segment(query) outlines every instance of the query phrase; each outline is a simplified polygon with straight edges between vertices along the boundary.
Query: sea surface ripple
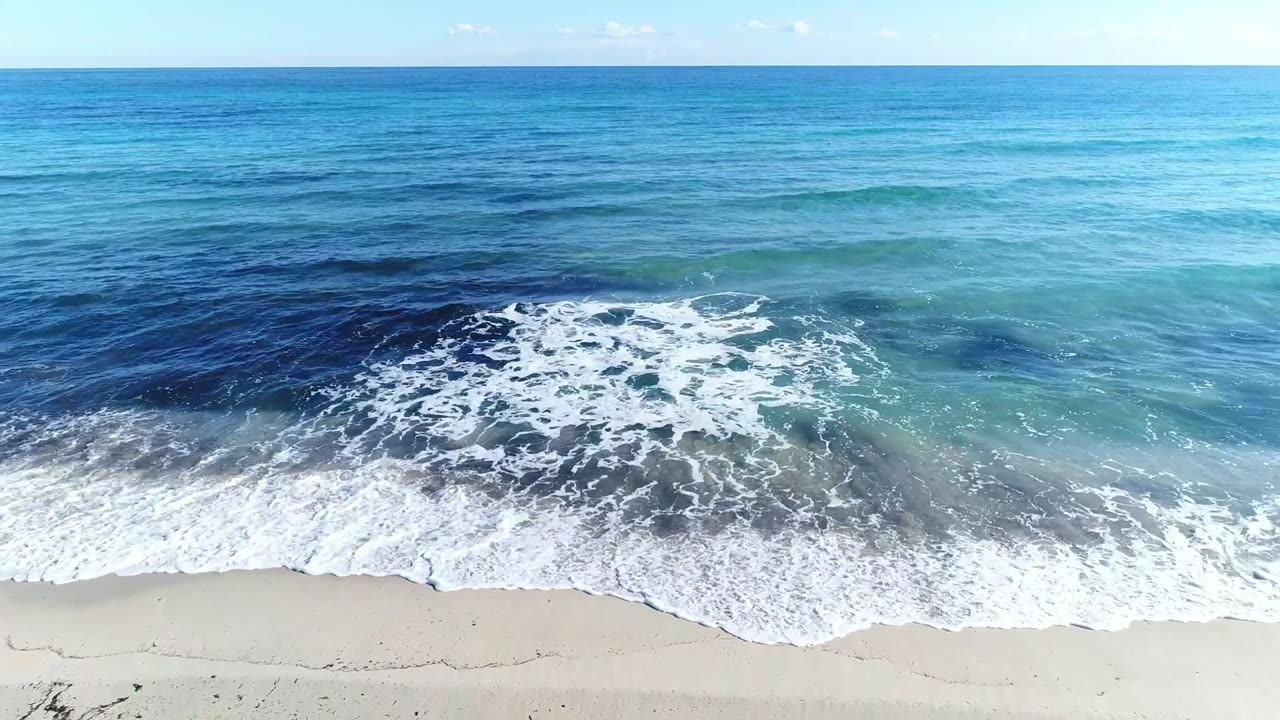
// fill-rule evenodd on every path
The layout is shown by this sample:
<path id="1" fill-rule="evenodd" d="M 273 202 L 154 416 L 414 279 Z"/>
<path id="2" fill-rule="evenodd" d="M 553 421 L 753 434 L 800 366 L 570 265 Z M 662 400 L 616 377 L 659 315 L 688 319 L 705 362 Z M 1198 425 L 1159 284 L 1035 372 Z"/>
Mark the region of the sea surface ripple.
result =
<path id="1" fill-rule="evenodd" d="M 1123 626 L 1135 620 L 1280 619 L 1280 71 L 1274 68 L 570 68 L 555 69 L 0 71 L 0 578 L 60 582 L 111 574 L 285 567 L 313 573 L 398 575 L 441 588 L 573 588 L 640 601 L 758 642 L 816 643 L 876 623 L 970 627 Z"/>

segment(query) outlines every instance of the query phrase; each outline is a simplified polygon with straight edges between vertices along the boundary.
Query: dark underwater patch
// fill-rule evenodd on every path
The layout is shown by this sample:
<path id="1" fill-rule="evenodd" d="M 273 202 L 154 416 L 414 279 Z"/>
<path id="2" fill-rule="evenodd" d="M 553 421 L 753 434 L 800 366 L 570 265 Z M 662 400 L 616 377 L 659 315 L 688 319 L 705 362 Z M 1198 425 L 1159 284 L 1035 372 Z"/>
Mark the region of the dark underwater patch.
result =
<path id="1" fill-rule="evenodd" d="M 887 296 L 861 290 L 849 290 L 822 298 L 823 305 L 839 311 L 849 317 L 855 319 L 864 319 L 889 314 L 898 309 L 898 305 L 895 300 Z"/>
<path id="2" fill-rule="evenodd" d="M 1037 347 L 1012 325 L 993 323 L 964 324 L 954 325 L 947 342 L 944 342 L 943 352 L 953 359 L 958 367 L 974 370 L 1010 370 L 1035 375 L 1055 371 L 1061 363 L 1051 354 Z"/>
<path id="3" fill-rule="evenodd" d="M 361 259 L 351 259 L 343 258 L 320 261 L 312 264 L 312 268 L 318 271 L 332 271 L 343 273 L 382 275 L 393 275 L 407 273 L 421 272 L 430 266 L 430 260 L 425 258 L 406 258 L 389 257 L 385 258 Z"/>

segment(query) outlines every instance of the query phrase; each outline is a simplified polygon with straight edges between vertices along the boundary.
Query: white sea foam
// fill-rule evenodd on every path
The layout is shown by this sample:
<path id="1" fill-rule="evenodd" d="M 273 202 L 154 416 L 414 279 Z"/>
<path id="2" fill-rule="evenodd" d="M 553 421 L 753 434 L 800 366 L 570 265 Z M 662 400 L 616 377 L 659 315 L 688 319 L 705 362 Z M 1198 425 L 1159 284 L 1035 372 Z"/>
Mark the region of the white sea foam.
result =
<path id="1" fill-rule="evenodd" d="M 445 472 L 469 467 L 510 478 L 624 468 L 653 475 L 658 464 L 675 462 L 687 469 L 689 482 L 748 494 L 766 480 L 787 474 L 784 462 L 796 462 L 788 418 L 766 418 L 767 411 L 803 412 L 820 425 L 858 392 L 862 373 L 882 374 L 885 367 L 853 331 L 815 317 L 792 318 L 786 335 L 761 313 L 764 297 L 720 294 L 669 303 L 564 302 L 507 308 L 462 319 L 443 340 L 404 359 L 373 364 L 352 387 L 336 388 L 330 395 L 341 412 L 353 407 L 370 418 L 362 434 L 346 443 L 351 452 L 362 457 L 389 440 L 425 439 L 414 460 Z M 813 474 L 813 462 L 802 467 Z"/>
<path id="2" fill-rule="evenodd" d="M 1070 519 L 1085 516 L 1091 536 L 1077 542 L 1032 523 L 1017 533 L 990 532 L 981 521 L 905 533 L 908 517 L 848 513 L 863 501 L 841 490 L 858 469 L 830 442 L 852 396 L 875 393 L 867 379 L 885 374 L 884 366 L 852 331 L 815 318 L 768 319 L 759 298 L 717 296 L 670 304 L 566 303 L 505 309 L 464 319 L 443 341 L 394 362 L 375 362 L 353 383 L 332 391 L 332 406 L 315 417 L 260 413 L 246 417 L 118 410 L 30 424 L 5 432 L 24 449 L 0 459 L 0 578 L 61 582 L 104 575 L 286 567 L 310 573 L 396 575 L 444 588 L 573 588 L 630 599 L 761 642 L 816 643 L 874 623 L 921 623 L 944 627 L 1035 627 L 1076 623 L 1111 630 L 1135 620 L 1280 619 L 1280 500 L 1220 501 L 1190 495 L 1162 502 L 1104 481 L 1111 474 L 1142 471 L 1125 454 L 1098 449 L 1078 480 L 1058 472 Z M 1006 451 L 999 459 L 1008 473 L 1048 475 L 1056 465 L 1044 459 Z M 908 473 L 956 462 L 955 453 L 919 440 Z M 1154 460 L 1164 469 L 1218 462 L 1203 450 L 1171 447 Z M 1230 453 L 1235 472 L 1269 472 L 1276 458 Z M 693 498 L 675 509 L 649 495 L 664 482 Z M 674 512 L 708 521 L 666 531 L 654 524 L 658 514 Z M 571 492 L 534 491 L 526 479 L 555 474 Z M 613 488 L 602 488 L 610 462 L 639 474 Z M 782 520 L 762 524 L 757 512 L 773 501 L 786 508 Z M 815 423 L 816 437 L 797 437 L 792 426 L 800 415 Z M 948 495 L 929 495 L 943 516 L 961 512 Z M 735 500 L 729 515 L 710 512 L 724 496 Z M 674 482 L 667 477 L 672 462 L 691 470 Z M 485 439 L 505 425 L 500 442 Z"/>
<path id="3" fill-rule="evenodd" d="M 601 432 L 600 449 L 607 451 L 635 443 L 647 444 L 644 428 L 671 427 L 676 437 L 693 432 L 716 437 L 743 436 L 765 443 L 784 441 L 761 417 L 761 407 L 831 407 L 819 384 L 854 385 L 858 380 L 853 364 L 878 369 L 875 355 L 851 333 L 816 327 L 796 338 L 775 337 L 749 342 L 774 328 L 773 321 L 760 315 L 763 297 L 718 295 L 671 303 L 562 302 L 544 305 L 514 306 L 464 319 L 465 336 L 447 339 L 401 361 L 376 364 L 361 379 L 369 392 L 365 405 L 377 419 L 402 431 L 426 432 L 462 443 L 459 459 L 475 446 L 466 443 L 495 423 L 510 423 L 550 437 L 586 425 Z M 475 335 L 495 331 L 498 337 L 471 351 L 482 358 L 462 358 L 462 346 L 475 346 Z M 343 387 L 334 396 L 343 400 L 350 390 Z M 800 317 L 799 322 L 815 325 L 815 319 Z"/>
<path id="4" fill-rule="evenodd" d="M 589 513 L 549 501 L 492 497 L 457 486 L 429 495 L 414 487 L 411 468 L 381 461 L 354 471 L 323 471 L 255 477 L 232 476 L 191 485 L 163 484 L 122 473 L 88 476 L 76 465 L 5 473 L 0 488 L 0 578 L 62 582 L 105 575 L 286 567 L 309 573 L 396 575 L 446 588 L 573 588 L 630 599 L 761 642 L 816 643 L 876 623 L 923 623 L 941 627 L 1037 627 L 1072 623 L 1113 630 L 1136 620 L 1203 620 L 1224 616 L 1267 621 L 1280 620 L 1280 591 L 1271 568 L 1249 566 L 1252 549 L 1276 543 L 1278 506 L 1267 507 L 1247 521 L 1220 508 L 1147 506 L 1161 530 L 1140 554 L 1111 541 L 1083 552 L 1055 544 L 1018 544 L 959 537 L 947 548 L 902 543 L 889 536 L 879 548 L 839 531 L 787 531 L 765 535 L 743 522 L 714 534 L 662 537 L 635 525 L 599 525 Z"/>

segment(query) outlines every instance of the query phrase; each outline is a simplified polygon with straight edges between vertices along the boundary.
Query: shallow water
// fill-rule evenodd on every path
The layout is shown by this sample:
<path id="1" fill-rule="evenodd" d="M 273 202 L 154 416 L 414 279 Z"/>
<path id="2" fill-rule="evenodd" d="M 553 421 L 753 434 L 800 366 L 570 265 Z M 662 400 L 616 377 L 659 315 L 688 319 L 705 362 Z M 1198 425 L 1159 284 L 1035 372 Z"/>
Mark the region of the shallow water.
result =
<path id="1" fill-rule="evenodd" d="M 1273 69 L 940 69 L 777 68 L 3 72 L 0 86 L 0 577 L 60 581 L 106 574 L 286 566 L 310 572 L 399 574 L 442 587 L 571 587 L 636 599 L 757 641 L 812 643 L 874 623 L 1028 627 L 1073 623 L 1113 629 L 1136 619 L 1280 618 L 1280 150 L 1280 71 Z"/>

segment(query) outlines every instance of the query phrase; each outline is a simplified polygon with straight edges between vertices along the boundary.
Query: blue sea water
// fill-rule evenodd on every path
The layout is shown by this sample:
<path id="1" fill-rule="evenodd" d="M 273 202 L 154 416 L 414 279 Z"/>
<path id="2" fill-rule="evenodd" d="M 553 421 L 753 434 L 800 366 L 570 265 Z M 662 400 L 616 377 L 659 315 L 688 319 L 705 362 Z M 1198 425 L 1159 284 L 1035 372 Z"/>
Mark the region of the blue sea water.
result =
<path id="1" fill-rule="evenodd" d="M 0 72 L 0 578 L 65 581 L 113 573 L 283 567 L 318 573 L 398 575 L 442 587 L 570 587 L 632 599 L 763 642 L 813 643 L 875 623 L 1033 627 L 1072 623 L 1111 629 L 1139 619 L 1280 618 L 1280 68 L 618 68 L 609 69 L 162 70 Z"/>

